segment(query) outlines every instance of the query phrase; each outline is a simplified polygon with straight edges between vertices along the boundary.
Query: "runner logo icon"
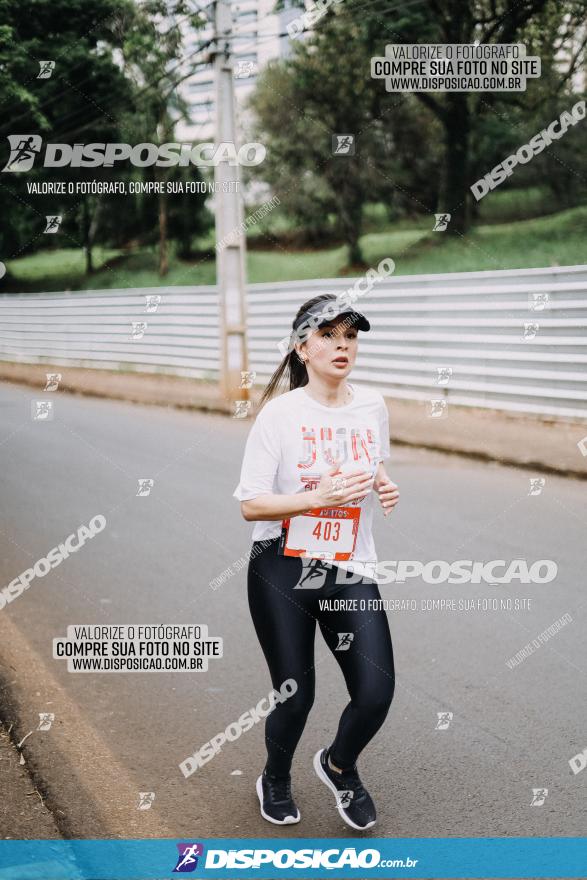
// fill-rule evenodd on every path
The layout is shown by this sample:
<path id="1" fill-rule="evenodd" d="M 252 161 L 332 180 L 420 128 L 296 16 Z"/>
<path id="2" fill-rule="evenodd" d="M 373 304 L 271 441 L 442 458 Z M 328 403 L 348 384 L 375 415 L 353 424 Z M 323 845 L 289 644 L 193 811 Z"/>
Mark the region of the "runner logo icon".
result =
<path id="1" fill-rule="evenodd" d="M 321 560 L 312 558 L 301 558 L 302 566 L 302 570 L 297 584 L 293 589 L 319 589 L 323 587 L 326 579 L 327 572 L 327 568 Z"/>
<path id="2" fill-rule="evenodd" d="M 42 138 L 38 135 L 8 135 L 11 153 L 8 161 L 2 171 L 27 171 L 31 169 L 34 163 L 36 157 L 40 152 L 42 144 Z"/>
<path id="3" fill-rule="evenodd" d="M 548 792 L 548 788 L 532 788 L 533 795 L 532 800 L 530 806 L 540 806 L 544 805 Z"/>
<path id="4" fill-rule="evenodd" d="M 177 846 L 179 853 L 177 863 L 172 873 L 177 873 L 192 872 L 196 869 L 198 862 L 198 858 L 203 855 L 204 848 L 202 843 L 179 843 Z"/>
<path id="5" fill-rule="evenodd" d="M 444 730 L 448 729 L 453 718 L 453 712 L 438 712 L 437 715 L 438 719 L 435 730 Z"/>
<path id="6" fill-rule="evenodd" d="M 351 790 L 344 790 L 339 792 L 338 797 L 338 804 L 341 808 L 345 809 L 349 807 L 352 800 L 354 796 L 354 792 Z"/>
<path id="7" fill-rule="evenodd" d="M 351 633 L 338 633 L 338 644 L 335 650 L 338 651 L 346 651 L 350 649 L 352 641 L 354 640 L 354 633 L 350 632 Z"/>

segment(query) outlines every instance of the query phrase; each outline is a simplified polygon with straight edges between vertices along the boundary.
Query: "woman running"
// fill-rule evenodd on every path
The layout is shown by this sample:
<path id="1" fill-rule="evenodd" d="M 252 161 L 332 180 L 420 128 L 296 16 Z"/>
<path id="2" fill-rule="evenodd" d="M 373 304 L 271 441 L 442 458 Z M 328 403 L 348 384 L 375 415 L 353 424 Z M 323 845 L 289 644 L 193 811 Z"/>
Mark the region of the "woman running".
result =
<path id="1" fill-rule="evenodd" d="M 388 413 L 382 395 L 373 389 L 346 383 L 357 357 L 358 331 L 371 329 L 367 318 L 329 293 L 304 302 L 293 321 L 290 348 L 262 394 L 260 411 L 248 435 L 239 484 L 235 491 L 244 519 L 255 522 L 248 572 L 248 605 L 276 692 L 287 682 L 285 698 L 273 699 L 265 730 L 267 763 L 256 785 L 263 818 L 275 824 L 299 823 L 301 816 L 292 796 L 290 770 L 295 751 L 314 700 L 314 646 L 316 623 L 341 669 L 350 697 L 332 743 L 315 754 L 314 771 L 335 795 L 338 812 L 348 825 L 361 831 L 375 825 L 376 809 L 357 772 L 356 759 L 384 722 L 393 697 L 395 680 L 392 644 L 386 615 L 379 605 L 380 594 L 373 576 L 377 558 L 372 535 L 373 493 L 375 489 L 386 516 L 396 504 L 400 494 L 382 466 L 390 451 Z M 270 400 L 284 376 L 291 389 Z"/>

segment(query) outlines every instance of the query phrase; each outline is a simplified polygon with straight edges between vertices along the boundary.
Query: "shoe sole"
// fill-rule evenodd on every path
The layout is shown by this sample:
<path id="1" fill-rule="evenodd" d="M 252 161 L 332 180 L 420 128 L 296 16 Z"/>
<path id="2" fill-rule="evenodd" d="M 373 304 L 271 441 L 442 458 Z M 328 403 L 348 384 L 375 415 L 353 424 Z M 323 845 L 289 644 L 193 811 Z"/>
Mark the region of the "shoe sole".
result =
<path id="1" fill-rule="evenodd" d="M 299 822 L 301 818 L 301 815 L 299 809 L 297 809 L 297 817 L 289 816 L 282 820 L 278 820 L 271 817 L 264 812 L 263 803 L 262 776 L 259 776 L 256 783 L 256 790 L 260 804 L 260 811 L 263 818 L 270 823 L 279 825 L 290 824 L 295 824 Z"/>
<path id="2" fill-rule="evenodd" d="M 339 799 L 339 793 L 335 786 L 325 773 L 321 765 L 320 756 L 324 750 L 320 749 L 315 755 L 313 761 L 314 770 L 319 779 L 334 793 L 336 800 L 336 804 L 339 814 L 345 823 L 356 830 L 366 830 L 372 827 L 376 824 L 376 819 L 364 826 L 360 826 L 354 823 L 346 814 L 340 804 Z"/>

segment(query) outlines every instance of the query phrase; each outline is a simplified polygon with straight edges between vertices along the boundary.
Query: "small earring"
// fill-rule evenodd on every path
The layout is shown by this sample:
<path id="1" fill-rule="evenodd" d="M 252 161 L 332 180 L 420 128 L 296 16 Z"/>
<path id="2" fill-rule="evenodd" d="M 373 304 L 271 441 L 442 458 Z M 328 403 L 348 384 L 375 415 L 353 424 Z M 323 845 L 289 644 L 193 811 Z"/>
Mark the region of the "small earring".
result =
<path id="1" fill-rule="evenodd" d="M 298 358 L 301 363 L 301 364 L 305 365 L 306 361 L 305 357 L 304 359 L 300 354 L 297 354 Z"/>

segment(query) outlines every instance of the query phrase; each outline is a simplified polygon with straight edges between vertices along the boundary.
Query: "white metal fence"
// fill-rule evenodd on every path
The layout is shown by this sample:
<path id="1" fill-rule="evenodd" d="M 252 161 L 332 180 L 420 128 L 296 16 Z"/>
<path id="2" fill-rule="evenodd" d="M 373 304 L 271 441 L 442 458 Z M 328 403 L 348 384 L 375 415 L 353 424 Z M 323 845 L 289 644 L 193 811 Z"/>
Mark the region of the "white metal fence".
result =
<path id="1" fill-rule="evenodd" d="M 358 301 L 374 327 L 368 334 L 361 334 L 360 355 L 352 378 L 378 387 L 386 396 L 422 400 L 446 398 L 451 403 L 554 417 L 587 418 L 587 265 L 570 267 L 386 278 Z M 219 314 L 215 287 L 179 287 L 44 294 L 7 294 L 0 297 L 0 360 L 168 373 L 215 380 L 219 370 Z M 256 384 L 264 384 L 280 360 L 277 342 L 289 333 L 293 316 L 302 302 L 322 292 L 339 293 L 353 285 L 354 278 L 250 285 L 248 292 L 248 327 L 250 368 L 257 373 Z M 147 311 L 147 296 L 161 296 L 157 311 Z M 138 328 L 132 338 L 131 326 L 146 322 L 142 337 Z"/>

